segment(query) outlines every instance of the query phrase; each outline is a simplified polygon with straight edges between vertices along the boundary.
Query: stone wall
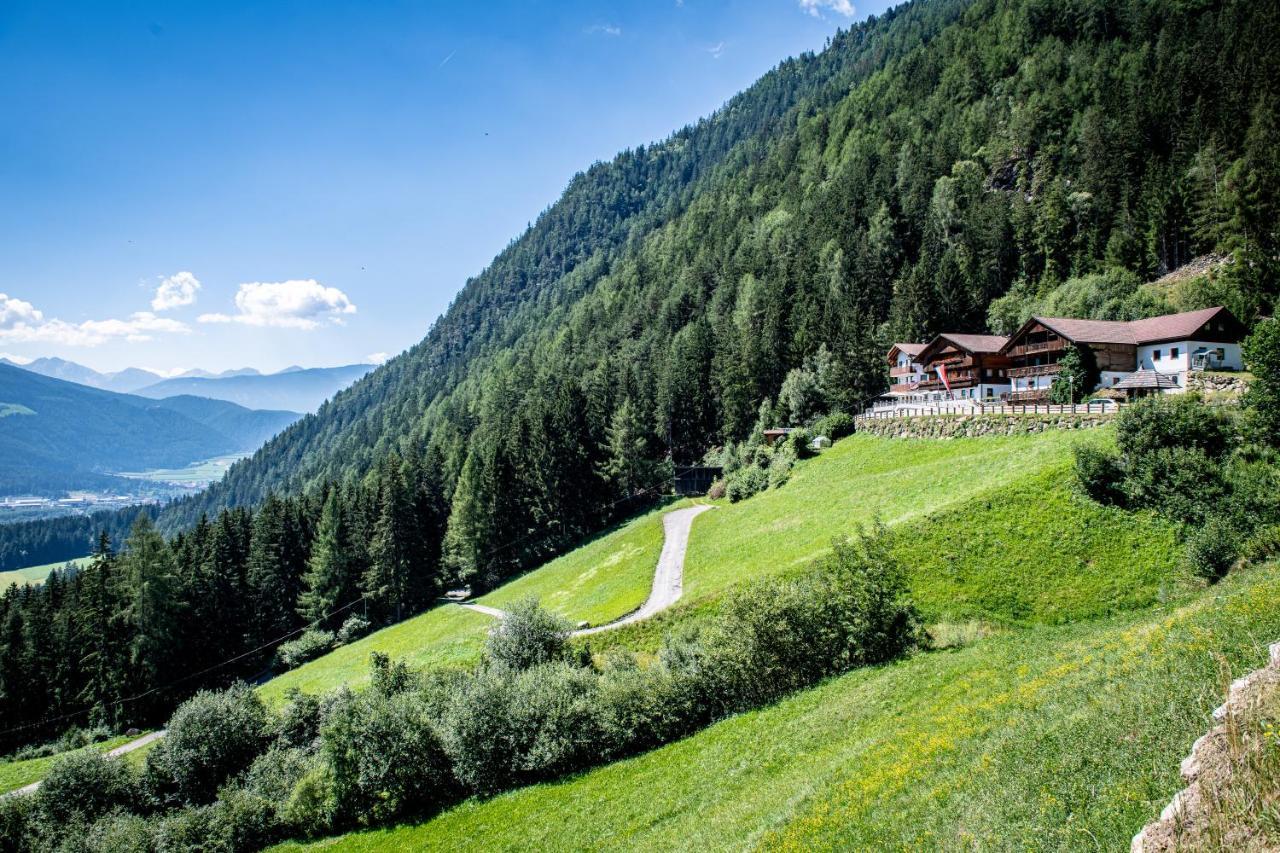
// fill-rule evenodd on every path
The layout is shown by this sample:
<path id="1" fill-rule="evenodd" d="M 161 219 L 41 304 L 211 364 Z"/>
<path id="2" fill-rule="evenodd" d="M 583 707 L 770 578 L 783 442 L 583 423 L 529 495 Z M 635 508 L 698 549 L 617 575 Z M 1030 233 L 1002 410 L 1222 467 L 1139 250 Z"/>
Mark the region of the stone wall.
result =
<path id="1" fill-rule="evenodd" d="M 1243 394 L 1249 385 L 1244 374 L 1192 372 L 1188 374 L 1187 384 L 1188 390 L 1197 390 L 1207 394 Z"/>
<path id="2" fill-rule="evenodd" d="M 952 415 L 858 420 L 856 432 L 890 438 L 951 438 L 1038 433 L 1053 429 L 1082 429 L 1098 427 L 1110 422 L 1114 415 L 1094 412 L 1090 414 L 966 415 Z"/>

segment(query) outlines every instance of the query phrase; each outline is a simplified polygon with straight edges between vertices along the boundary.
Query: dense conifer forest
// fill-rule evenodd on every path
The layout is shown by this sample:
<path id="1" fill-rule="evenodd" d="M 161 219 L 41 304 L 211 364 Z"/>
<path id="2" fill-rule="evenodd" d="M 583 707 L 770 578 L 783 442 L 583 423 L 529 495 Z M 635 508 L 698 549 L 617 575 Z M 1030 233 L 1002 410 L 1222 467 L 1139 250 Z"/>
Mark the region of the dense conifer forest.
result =
<path id="1" fill-rule="evenodd" d="M 379 625 L 415 612 L 455 581 L 484 588 L 542 561 L 652 498 L 675 470 L 766 425 L 856 410 L 886 386 L 883 353 L 891 340 L 920 340 L 937 331 L 1004 328 L 1040 304 L 1070 304 L 1097 317 L 1129 317 L 1222 303 L 1248 323 L 1272 312 L 1277 292 L 1280 208 L 1280 8 L 1270 3 L 1131 0 L 935 0 L 911 3 L 834 36 L 826 50 L 786 61 L 714 115 L 660 143 L 628 151 L 573 178 L 563 197 L 466 286 L 421 342 L 278 436 L 210 489 L 135 527 L 126 541 L 103 541 L 92 563 L 73 577 L 7 592 L 0 601 L 0 711 L 9 744 L 63 729 L 74 716 L 118 726 L 156 721 L 193 689 L 261 671 L 277 641 L 313 624 L 334 629 L 355 611 Z M 1177 294 L 1140 286 L 1210 251 L 1232 260 Z"/>

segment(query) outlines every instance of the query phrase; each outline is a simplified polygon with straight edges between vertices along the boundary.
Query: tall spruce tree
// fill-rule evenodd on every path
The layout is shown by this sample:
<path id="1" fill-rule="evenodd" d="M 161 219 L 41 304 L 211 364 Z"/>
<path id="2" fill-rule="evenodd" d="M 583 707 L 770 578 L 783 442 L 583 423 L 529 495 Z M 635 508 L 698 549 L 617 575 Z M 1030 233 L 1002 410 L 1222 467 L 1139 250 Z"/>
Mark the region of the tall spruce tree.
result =
<path id="1" fill-rule="evenodd" d="M 339 490 L 330 489 L 324 503 L 303 582 L 303 589 L 299 598 L 298 611 L 302 618 L 309 622 L 318 622 L 328 614 L 349 603 L 357 597 L 363 566 Z"/>

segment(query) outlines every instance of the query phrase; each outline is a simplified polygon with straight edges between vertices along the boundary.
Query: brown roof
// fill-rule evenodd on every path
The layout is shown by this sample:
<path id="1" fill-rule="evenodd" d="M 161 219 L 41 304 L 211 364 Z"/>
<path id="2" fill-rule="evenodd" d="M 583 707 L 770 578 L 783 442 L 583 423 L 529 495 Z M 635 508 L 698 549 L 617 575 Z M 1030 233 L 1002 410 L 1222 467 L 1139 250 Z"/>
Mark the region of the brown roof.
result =
<path id="1" fill-rule="evenodd" d="M 911 356 L 915 356 L 922 352 L 927 345 L 923 343 L 894 343 L 891 348 L 890 353 L 894 350 L 898 350 L 907 355 Z"/>
<path id="2" fill-rule="evenodd" d="M 1109 321 L 1068 318 L 1033 317 L 1009 339 L 1010 343 L 1020 337 L 1032 324 L 1039 323 L 1071 341 L 1079 343 L 1108 343 L 1137 345 L 1192 338 L 1200 328 L 1220 314 L 1225 314 L 1233 325 L 1237 322 L 1224 307 L 1213 307 L 1199 310 L 1132 321 Z"/>
<path id="3" fill-rule="evenodd" d="M 1179 387 L 1174 376 L 1147 369 L 1143 369 L 1134 372 L 1110 388 L 1116 390 L 1141 389 L 1162 389 Z"/>
<path id="4" fill-rule="evenodd" d="M 1134 331 L 1135 342 L 1139 344 L 1152 343 L 1168 340 L 1184 339 L 1193 336 L 1201 327 L 1221 313 L 1226 312 L 1225 308 L 1213 307 L 1200 310 L 1133 321 L 1130 324 Z"/>
<path id="5" fill-rule="evenodd" d="M 1130 322 L 1124 321 L 1106 321 L 1063 318 L 1033 317 L 1030 322 L 1041 324 L 1062 336 L 1074 342 L 1136 344 Z M 1014 338 L 1020 336 L 1015 333 Z"/>
<path id="6" fill-rule="evenodd" d="M 966 334 L 954 333 L 942 333 L 938 337 L 947 340 L 972 353 L 998 353 L 1009 340 L 1007 337 L 994 335 Z"/>

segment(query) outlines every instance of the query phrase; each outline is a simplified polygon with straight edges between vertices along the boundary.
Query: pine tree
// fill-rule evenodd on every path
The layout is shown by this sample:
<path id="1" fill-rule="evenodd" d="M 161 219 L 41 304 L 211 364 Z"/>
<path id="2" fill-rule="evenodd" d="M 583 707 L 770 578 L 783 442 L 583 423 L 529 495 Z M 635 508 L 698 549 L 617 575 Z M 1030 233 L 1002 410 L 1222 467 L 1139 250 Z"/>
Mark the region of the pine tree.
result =
<path id="1" fill-rule="evenodd" d="M 425 604 L 431 590 L 431 572 L 417 564 L 419 553 L 419 530 L 410 491 L 404 479 L 401 462 L 392 457 L 382 470 L 379 516 L 374 528 L 364 586 L 375 614 L 382 622 L 399 621 Z"/>
<path id="2" fill-rule="evenodd" d="M 179 584 L 174 554 L 147 515 L 140 514 L 125 545 L 122 569 L 122 585 L 126 598 L 123 625 L 128 641 L 128 670 L 134 692 L 141 692 L 161 683 L 175 673 L 184 653 L 178 642 L 181 632 L 182 603 L 179 597 Z M 140 714 L 148 717 L 163 705 L 163 696 L 154 696 L 140 705 Z"/>
<path id="3" fill-rule="evenodd" d="M 120 728 L 125 710 L 119 702 L 123 695 L 121 687 L 126 681 L 128 656 L 120 628 L 121 616 L 120 585 L 117 576 L 117 562 L 108 534 L 103 530 L 88 566 L 82 571 L 84 594 L 80 618 L 82 629 L 81 642 L 83 650 L 82 667 L 87 679 L 79 700 L 91 706 L 91 721 L 96 725 L 104 725 L 114 730 Z"/>
<path id="4" fill-rule="evenodd" d="M 303 583 L 303 590 L 299 598 L 298 612 L 307 622 L 315 622 L 356 598 L 362 568 L 339 490 L 330 489 L 324 504 Z"/>

